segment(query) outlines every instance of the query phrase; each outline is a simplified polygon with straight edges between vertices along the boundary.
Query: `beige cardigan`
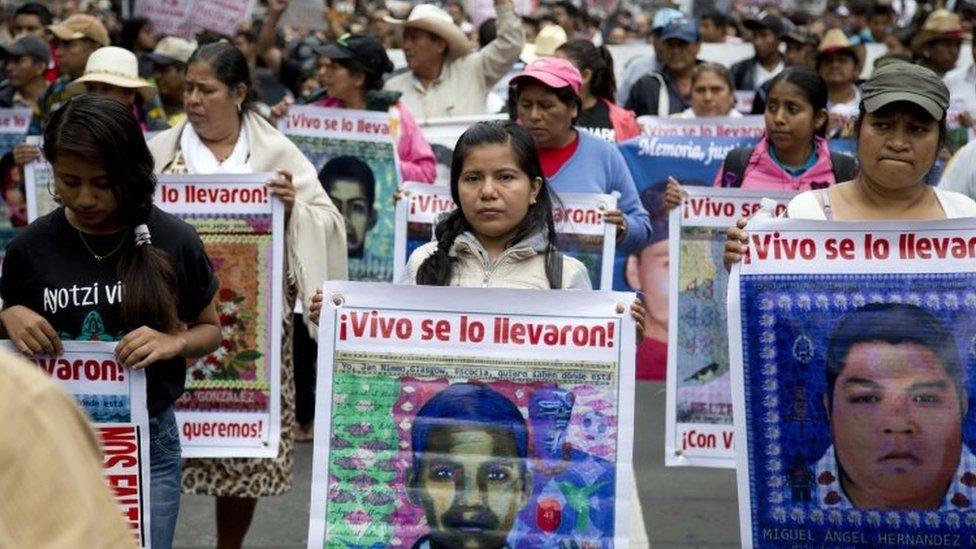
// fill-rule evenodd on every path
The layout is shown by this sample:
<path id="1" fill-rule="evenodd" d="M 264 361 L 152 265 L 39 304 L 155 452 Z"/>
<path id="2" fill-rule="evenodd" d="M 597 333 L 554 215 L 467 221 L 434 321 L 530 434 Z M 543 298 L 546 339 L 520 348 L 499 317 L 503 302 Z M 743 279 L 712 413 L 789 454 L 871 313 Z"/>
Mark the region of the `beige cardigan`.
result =
<path id="1" fill-rule="evenodd" d="M 250 147 L 249 162 L 255 173 L 270 172 L 282 169 L 292 172 L 296 198 L 286 230 L 286 275 L 288 283 L 297 289 L 297 295 L 306 311 L 315 292 L 325 280 L 343 280 L 348 279 L 346 233 L 343 217 L 320 185 L 315 168 L 294 144 L 258 115 L 248 112 L 244 120 Z M 159 134 L 148 143 L 155 162 L 155 171 L 160 174 L 173 162 L 179 150 L 184 123 Z M 309 323 L 310 332 L 315 338 L 318 327 Z M 286 303 L 289 314 L 294 305 Z"/>

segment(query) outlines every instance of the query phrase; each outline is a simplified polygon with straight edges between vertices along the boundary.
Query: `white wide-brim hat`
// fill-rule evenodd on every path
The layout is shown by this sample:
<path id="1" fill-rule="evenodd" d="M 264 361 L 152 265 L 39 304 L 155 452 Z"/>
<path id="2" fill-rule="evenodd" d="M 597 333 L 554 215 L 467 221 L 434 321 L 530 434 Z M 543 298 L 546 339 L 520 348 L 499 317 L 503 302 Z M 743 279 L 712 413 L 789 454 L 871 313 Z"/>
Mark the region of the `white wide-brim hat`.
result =
<path id="1" fill-rule="evenodd" d="M 98 49 L 89 56 L 83 76 L 75 80 L 69 85 L 68 90 L 71 94 L 85 93 L 85 82 L 99 82 L 123 88 L 136 89 L 147 103 L 157 95 L 157 90 L 154 84 L 138 77 L 138 62 L 135 55 L 130 51 L 122 48 L 111 46 L 107 46 Z"/>
<path id="2" fill-rule="evenodd" d="M 464 33 L 454 22 L 450 15 L 440 7 L 430 4 L 419 4 L 413 8 L 406 20 L 389 17 L 384 17 L 384 21 L 391 24 L 420 29 L 433 34 L 445 40 L 448 46 L 448 56 L 453 59 L 464 56 L 471 51 L 472 44 Z"/>

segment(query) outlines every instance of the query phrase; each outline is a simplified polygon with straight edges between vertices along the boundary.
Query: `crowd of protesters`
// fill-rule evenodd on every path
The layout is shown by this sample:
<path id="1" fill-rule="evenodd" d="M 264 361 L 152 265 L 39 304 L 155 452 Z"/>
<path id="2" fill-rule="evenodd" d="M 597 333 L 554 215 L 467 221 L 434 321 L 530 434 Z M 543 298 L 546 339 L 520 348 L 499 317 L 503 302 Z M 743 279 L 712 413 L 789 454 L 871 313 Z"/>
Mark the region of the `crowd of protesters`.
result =
<path id="1" fill-rule="evenodd" d="M 37 306 L 40 288 L 58 284 L 59 270 L 92 271 L 100 283 L 126 282 L 125 301 L 105 320 L 107 333 L 119 333 L 126 365 L 148 368 L 152 447 L 151 502 L 153 547 L 171 547 L 181 492 L 217 497 L 217 547 L 241 547 L 259 499 L 291 490 L 294 443 L 313 440 L 314 343 L 307 332 L 315 327 L 321 281 L 346 278 L 348 211 L 332 202 L 310 161 L 274 126 L 296 104 L 387 112 L 399 121 L 397 150 L 402 181 L 435 182 L 435 154 L 420 128 L 426 120 L 506 114 L 512 122 L 477 127 L 459 144 L 450 184 L 461 209 L 437 226 L 437 239 L 410 259 L 410 284 L 466 285 L 483 276 L 481 255 L 500 261 L 513 249 L 532 255 L 553 252 L 550 192 L 619 193 L 618 209 L 605 213 L 617 233 L 617 248 L 644 264 L 662 264 L 657 278 L 628 270 L 627 280 L 646 297 L 632 311 L 642 327 L 637 367 L 643 378 L 664 378 L 666 325 L 646 296 L 667 272 L 665 211 L 680 199 L 680 181 L 670 180 L 665 196 L 646 199 L 616 145 L 640 134 L 637 116 L 689 118 L 764 115 L 766 132 L 755 147 L 733 151 L 715 177 L 715 186 L 819 191 L 790 205 L 797 217 L 833 219 L 934 218 L 970 215 L 976 207 L 962 195 L 976 196 L 976 144 L 964 145 L 976 121 L 976 56 L 961 55 L 976 22 L 976 4 L 966 0 L 842 0 L 777 2 L 701 1 L 690 12 L 666 3 L 633 2 L 599 8 L 565 0 L 528 7 L 510 0 L 429 4 L 394 0 L 328 4 L 314 29 L 282 25 L 290 0 L 263 0 L 232 37 L 203 30 L 191 36 L 161 36 L 147 18 L 123 18 L 120 2 L 25 2 L 8 7 L 0 26 L 1 108 L 28 108 L 33 113 L 28 134 L 45 136 L 43 150 L 23 142 L 0 160 L 0 195 L 9 226 L 27 226 L 22 167 L 43 155 L 54 165 L 55 191 L 64 207 L 34 223 L 9 246 L 0 283 L 2 330 L 25 353 L 56 353 L 81 319 L 44 316 Z M 151 205 L 151 173 L 276 173 L 267 186 L 286 206 L 286 303 L 314 314 L 286 316 L 283 328 L 282 439 L 276 459 L 180 459 L 172 405 L 183 391 L 184 359 L 207 355 L 218 343 L 213 300 L 217 283 L 198 237 L 186 226 Z M 54 489 L 32 493 L 30 484 L 10 484 L 10 475 L 32 475 L 45 480 L 65 463 L 43 459 L 46 444 L 73 444 L 80 458 L 71 464 L 73 477 L 94 473 L 91 433 L 42 381 L 21 373 L 0 377 L 0 391 L 24 395 L 24 384 L 52 403 L 49 414 L 62 414 L 73 433 L 39 427 L 25 467 L 0 470 L 0 483 L 33 505 Z M 589 289 L 581 265 L 568 258 L 562 279 L 553 285 L 546 261 L 514 261 L 513 272 L 497 286 Z M 0 538 L 18 546 L 87 546 L 93 522 L 67 540 L 64 528 L 13 528 L 0 504 Z M 477 193 L 458 189 L 458 172 L 467 165 L 506 166 L 521 187 L 510 196 L 485 182 Z M 500 236 L 468 216 L 464 205 L 497 191 L 515 214 Z M 889 147 L 887 139 L 903 140 L 905 158 L 918 154 L 912 170 L 888 173 L 865 156 L 872 146 Z M 751 45 L 752 56 L 727 65 L 701 59 L 704 45 Z M 107 504 L 82 481 L 54 484 L 66 500 L 92 501 L 87 510 L 95 515 Z M 858 139 L 861 170 L 826 147 L 836 137 Z M 864 119 L 886 120 L 927 147 L 915 152 L 910 138 L 888 138 Z M 938 194 L 924 177 L 938 158 L 949 161 Z M 730 263 L 744 251 L 742 230 L 732 229 L 727 250 Z M 617 60 L 612 53 L 627 44 L 640 51 Z M 453 264 L 448 254 L 463 256 L 462 243 L 471 257 Z M 954 117 L 957 140 L 945 122 L 950 110 Z M 882 55 L 869 58 L 868 48 L 883 48 Z M 900 208 L 920 215 L 893 215 Z"/>

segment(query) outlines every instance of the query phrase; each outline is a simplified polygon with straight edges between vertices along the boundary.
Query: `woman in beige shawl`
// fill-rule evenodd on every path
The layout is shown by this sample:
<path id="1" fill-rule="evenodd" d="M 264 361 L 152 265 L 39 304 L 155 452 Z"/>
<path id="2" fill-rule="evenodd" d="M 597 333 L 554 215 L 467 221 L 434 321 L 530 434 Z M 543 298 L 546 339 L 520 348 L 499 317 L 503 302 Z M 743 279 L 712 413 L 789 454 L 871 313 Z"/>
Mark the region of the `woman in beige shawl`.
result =
<path id="1" fill-rule="evenodd" d="M 217 547 L 240 547 L 247 532 L 259 497 L 283 494 L 291 488 L 293 459 L 294 389 L 292 362 L 292 311 L 296 294 L 306 308 L 316 290 L 325 279 L 343 279 L 347 277 L 346 234 L 342 216 L 319 184 L 315 169 L 299 149 L 262 118 L 246 108 L 251 80 L 246 60 L 230 43 L 216 43 L 200 47 L 189 60 L 183 95 L 188 122 L 162 133 L 149 143 L 157 173 L 250 173 L 277 172 L 278 177 L 268 183 L 269 189 L 284 202 L 286 213 L 286 292 L 282 349 L 281 443 L 275 459 L 232 458 L 184 460 L 182 486 L 184 493 L 217 496 Z"/>

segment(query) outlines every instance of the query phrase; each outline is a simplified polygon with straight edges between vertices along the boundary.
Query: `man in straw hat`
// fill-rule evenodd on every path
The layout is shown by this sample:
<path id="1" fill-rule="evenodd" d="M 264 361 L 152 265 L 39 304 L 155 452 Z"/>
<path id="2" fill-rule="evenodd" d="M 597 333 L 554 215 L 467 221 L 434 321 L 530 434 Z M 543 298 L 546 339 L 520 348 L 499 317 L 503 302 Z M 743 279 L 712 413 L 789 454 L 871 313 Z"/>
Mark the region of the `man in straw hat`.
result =
<path id="1" fill-rule="evenodd" d="M 828 109 L 830 117 L 828 133 L 832 136 L 843 129 L 847 122 L 856 116 L 861 99 L 860 91 L 856 84 L 861 67 L 861 61 L 850 41 L 841 29 L 832 29 L 826 33 L 818 48 L 816 63 L 816 70 L 826 83 L 828 90 Z"/>
<path id="2" fill-rule="evenodd" d="M 959 15 L 940 8 L 929 15 L 920 31 L 916 34 L 911 43 L 912 51 L 919 64 L 932 70 L 942 76 L 955 67 L 959 57 L 961 44 L 964 35 L 960 20 Z"/>
<path id="3" fill-rule="evenodd" d="M 476 53 L 471 53 L 470 42 L 448 13 L 433 4 L 421 4 L 413 8 L 407 20 L 386 19 L 389 23 L 403 26 L 404 52 L 410 71 L 387 80 L 385 89 L 402 93 L 401 100 L 420 119 L 483 114 L 487 112 L 486 100 L 493 85 L 505 75 L 521 53 L 523 45 L 522 25 L 509 0 L 495 0 L 497 33 L 496 39 Z"/>
<path id="4" fill-rule="evenodd" d="M 138 77 L 138 60 L 133 52 L 119 47 L 107 46 L 97 50 L 89 57 L 84 74 L 69 85 L 68 91 L 73 94 L 84 93 L 91 93 L 115 100 L 129 107 L 133 114 L 139 121 L 143 132 L 161 131 L 169 128 L 164 112 L 157 98 L 157 90 L 154 85 Z"/>

